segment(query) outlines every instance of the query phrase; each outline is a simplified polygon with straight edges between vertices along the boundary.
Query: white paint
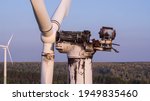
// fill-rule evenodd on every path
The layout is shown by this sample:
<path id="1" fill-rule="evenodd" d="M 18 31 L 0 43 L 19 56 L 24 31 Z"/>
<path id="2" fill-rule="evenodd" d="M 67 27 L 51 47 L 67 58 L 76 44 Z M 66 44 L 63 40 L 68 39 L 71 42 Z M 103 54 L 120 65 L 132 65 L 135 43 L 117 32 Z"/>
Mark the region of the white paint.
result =
<path id="1" fill-rule="evenodd" d="M 56 10 L 56 11 L 53 17 L 52 18 L 52 22 L 51 20 L 46 9 L 44 2 L 44 0 L 30 0 L 32 5 L 35 16 L 36 19 L 40 29 L 42 33 L 41 38 L 41 39 L 43 43 L 43 50 L 42 54 L 47 54 L 47 53 L 51 55 L 52 57 L 54 54 L 54 47 L 53 47 L 56 40 L 56 33 L 59 29 L 61 24 L 69 9 L 69 8 L 71 1 L 72 0 L 62 0 L 60 4 Z M 54 57 L 50 59 L 49 59 L 44 56 L 42 56 L 41 71 L 41 83 L 46 84 L 52 84 L 53 78 L 54 62 Z"/>
<path id="2" fill-rule="evenodd" d="M 50 18 L 46 9 L 46 7 L 44 1 L 45 0 L 31 0 L 31 2 L 35 16 L 36 16 L 36 19 L 40 29 L 43 33 L 46 37 L 47 36 L 51 34 L 52 33 L 50 29 L 52 28 L 52 24 Z M 48 34 L 47 32 L 48 30 Z"/>
<path id="3" fill-rule="evenodd" d="M 6 46 L 4 45 L 0 45 L 0 47 L 4 49 L 4 84 L 8 83 L 7 82 L 7 52 L 8 52 L 10 59 L 12 63 L 13 65 L 13 63 L 10 51 L 9 52 L 9 48 L 8 48 L 13 37 L 13 35 L 12 35 L 8 42 Z"/>
<path id="4" fill-rule="evenodd" d="M 5 47 L 4 49 L 4 84 L 8 83 L 7 82 L 7 51 Z"/>
<path id="5" fill-rule="evenodd" d="M 65 16 L 67 16 L 70 6 L 71 2 L 71 0 L 61 0 L 61 2 L 56 11 L 52 18 L 52 21 L 56 21 L 60 24 L 61 24 Z M 55 28 L 57 29 L 55 30 L 59 30 L 60 26 L 59 27 L 56 23 L 52 26 Z"/>
<path id="6" fill-rule="evenodd" d="M 54 59 L 52 59 L 50 60 L 43 56 L 42 55 L 41 69 L 41 83 L 44 84 L 52 83 L 53 79 L 53 75 L 54 63 Z M 53 44 L 48 44 L 44 43 L 43 46 L 43 53 L 49 53 L 53 55 L 54 55 L 54 52 L 53 49 L 54 51 Z M 50 47 L 52 48 L 49 48 Z"/>
<path id="7" fill-rule="evenodd" d="M 92 73 L 92 59 L 90 58 L 86 58 L 85 61 L 85 84 L 92 84 L 93 82 L 92 76 L 93 78 Z"/>
<path id="8" fill-rule="evenodd" d="M 93 55 L 94 52 L 90 52 L 90 55 L 89 52 L 86 52 L 83 47 L 78 45 L 74 45 L 74 47 L 67 53 L 68 57 L 69 58 L 73 58 L 75 61 L 75 63 L 71 64 L 70 68 L 69 66 L 70 70 L 69 68 L 70 72 L 70 78 L 71 76 L 70 80 L 71 78 L 70 83 L 72 83 L 74 83 L 74 79 L 72 77 L 72 74 L 73 76 L 76 72 L 76 78 L 75 83 L 77 84 L 92 84 L 92 59 L 91 59 Z M 73 82 L 72 82 L 72 78 L 73 80 Z"/>
<path id="9" fill-rule="evenodd" d="M 56 46 L 57 50 L 62 53 L 66 53 L 68 58 L 68 62 L 69 76 L 69 82 L 72 84 L 92 84 L 92 59 L 94 52 L 95 51 L 90 52 L 86 52 L 83 46 L 81 45 L 73 44 L 69 42 L 60 42 L 62 43 L 57 43 Z"/>
<path id="10" fill-rule="evenodd" d="M 91 60 L 93 59 L 89 58 L 81 59 L 76 59 L 74 58 L 68 61 L 69 62 L 68 66 L 69 70 L 69 79 L 71 80 L 69 80 L 71 84 L 92 84 L 92 62 Z"/>

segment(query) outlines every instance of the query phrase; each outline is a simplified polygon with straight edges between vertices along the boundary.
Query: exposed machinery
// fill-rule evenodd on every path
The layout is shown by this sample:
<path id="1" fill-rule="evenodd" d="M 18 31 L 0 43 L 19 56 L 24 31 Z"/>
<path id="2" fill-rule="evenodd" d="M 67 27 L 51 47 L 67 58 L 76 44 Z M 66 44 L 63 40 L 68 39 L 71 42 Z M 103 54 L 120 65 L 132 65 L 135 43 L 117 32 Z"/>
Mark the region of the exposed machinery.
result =
<path id="1" fill-rule="evenodd" d="M 59 52 L 64 53 L 69 53 L 67 52 L 74 49 L 71 46 L 77 45 L 82 47 L 87 54 L 88 54 L 87 57 L 90 55 L 89 53 L 91 52 L 91 56 L 94 52 L 99 51 L 111 51 L 112 49 L 116 52 L 118 52 L 116 53 L 120 52 L 113 48 L 113 45 L 115 45 L 119 46 L 119 44 L 115 44 L 111 42 L 115 39 L 116 35 L 116 31 L 112 29 L 114 28 L 108 27 L 102 27 L 99 32 L 99 34 L 100 40 L 96 40 L 94 39 L 90 40 L 91 32 L 89 30 L 79 31 L 63 31 L 57 32 L 56 41 L 56 47 Z M 84 56 L 82 56 L 83 54 L 80 56 L 76 56 L 79 57 L 86 57 L 86 53 Z"/>
<path id="2" fill-rule="evenodd" d="M 116 32 L 113 28 L 109 27 L 102 27 L 99 32 L 99 34 L 100 40 L 91 39 L 93 40 L 91 42 L 90 39 L 91 34 L 89 30 L 81 31 L 61 31 L 57 33 L 56 41 L 56 49 L 61 53 L 66 53 L 68 57 L 68 66 L 70 71 L 69 75 L 70 81 L 70 83 L 92 83 L 92 58 L 95 52 L 98 51 L 111 51 L 112 49 L 116 52 L 118 53 L 118 51 L 111 46 L 114 45 L 120 45 L 112 43 L 116 36 Z"/>

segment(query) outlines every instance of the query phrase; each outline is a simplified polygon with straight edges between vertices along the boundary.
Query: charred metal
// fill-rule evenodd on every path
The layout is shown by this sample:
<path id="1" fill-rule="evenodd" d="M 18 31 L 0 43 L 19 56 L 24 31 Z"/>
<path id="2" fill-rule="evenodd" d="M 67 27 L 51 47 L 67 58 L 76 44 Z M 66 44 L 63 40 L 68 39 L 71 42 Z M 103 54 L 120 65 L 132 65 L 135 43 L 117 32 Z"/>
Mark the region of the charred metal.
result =
<path id="1" fill-rule="evenodd" d="M 84 31 L 65 31 L 57 32 L 56 42 L 57 40 L 57 42 L 61 42 L 66 41 L 66 42 L 77 43 L 75 44 L 80 43 L 84 43 L 84 42 L 88 43 L 90 40 L 90 35 L 91 37 L 90 31 L 86 30 Z"/>
<path id="2" fill-rule="evenodd" d="M 115 50 L 113 51 L 118 52 L 117 50 L 112 47 L 112 45 L 117 45 L 119 44 L 115 44 L 111 42 L 115 39 L 116 35 L 116 31 L 111 27 L 102 27 L 99 32 L 99 38 L 101 39 L 95 40 L 97 39 L 92 39 L 90 42 L 91 32 L 89 30 L 79 31 L 63 31 L 57 32 L 56 41 L 57 41 L 56 44 L 56 49 L 61 53 L 69 53 L 73 47 L 77 46 L 81 47 L 82 53 L 83 51 L 85 52 L 81 55 L 85 54 L 85 59 L 87 56 L 87 54 L 89 54 L 88 56 L 94 55 L 93 54 L 97 51 L 108 51 Z"/>
<path id="3" fill-rule="evenodd" d="M 102 27 L 98 33 L 99 35 L 99 39 L 90 39 L 91 35 L 91 33 L 89 30 L 79 31 L 63 31 L 57 32 L 56 39 L 56 49 L 61 53 L 66 53 L 68 57 L 68 68 L 70 72 L 69 77 L 70 80 L 69 80 L 71 84 L 79 84 L 79 83 L 83 84 L 88 83 L 92 83 L 92 58 L 95 52 L 98 51 L 106 51 L 111 52 L 109 51 L 114 50 L 115 52 L 119 52 L 114 48 L 111 46 L 115 45 L 119 45 L 117 44 L 112 43 L 116 36 L 116 31 L 111 27 Z"/>
<path id="4" fill-rule="evenodd" d="M 54 54 L 48 53 L 43 53 L 42 56 L 43 56 L 48 60 L 54 60 Z"/>

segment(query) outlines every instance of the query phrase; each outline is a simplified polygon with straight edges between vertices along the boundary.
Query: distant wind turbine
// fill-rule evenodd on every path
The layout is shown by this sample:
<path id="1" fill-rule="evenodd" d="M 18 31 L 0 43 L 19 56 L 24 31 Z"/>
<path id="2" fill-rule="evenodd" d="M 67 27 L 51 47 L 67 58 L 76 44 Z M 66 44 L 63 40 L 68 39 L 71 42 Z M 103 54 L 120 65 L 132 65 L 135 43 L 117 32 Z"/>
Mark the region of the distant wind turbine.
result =
<path id="1" fill-rule="evenodd" d="M 7 82 L 7 52 L 8 52 L 10 59 L 12 63 L 13 65 L 13 63 L 10 51 L 9 50 L 9 46 L 11 41 L 13 37 L 13 35 L 12 35 L 9 40 L 7 44 L 8 45 L 0 45 L 0 48 L 3 48 L 4 50 L 4 84 L 8 83 Z"/>

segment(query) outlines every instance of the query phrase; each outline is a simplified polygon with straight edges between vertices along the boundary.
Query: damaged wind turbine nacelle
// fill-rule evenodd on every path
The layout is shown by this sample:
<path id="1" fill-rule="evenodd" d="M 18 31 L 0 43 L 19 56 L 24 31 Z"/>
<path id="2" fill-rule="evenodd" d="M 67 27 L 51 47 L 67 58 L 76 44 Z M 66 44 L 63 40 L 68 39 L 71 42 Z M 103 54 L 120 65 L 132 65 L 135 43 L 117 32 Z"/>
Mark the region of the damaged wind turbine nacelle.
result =
<path id="1" fill-rule="evenodd" d="M 92 60 L 93 54 L 96 52 L 92 51 L 85 51 L 85 49 L 84 45 L 85 45 L 90 42 L 90 35 L 91 37 L 90 31 L 86 31 L 88 30 L 81 32 L 63 31 L 57 33 L 57 38 L 56 49 L 61 53 L 66 53 L 68 58 L 69 77 L 69 83 L 74 84 L 92 84 Z"/>
<path id="2" fill-rule="evenodd" d="M 70 83 L 75 83 L 75 84 L 79 83 L 83 84 L 88 83 L 92 83 L 92 58 L 95 52 L 98 51 L 109 51 L 114 50 L 115 52 L 119 52 L 117 50 L 112 47 L 112 45 L 119 45 L 112 43 L 113 39 L 114 41 L 116 34 L 114 29 L 110 27 L 103 27 L 99 32 L 101 40 L 97 40 L 93 39 L 91 43 L 90 38 L 90 31 L 76 32 L 66 31 L 58 32 L 60 28 L 60 26 L 64 18 L 67 14 L 68 13 L 71 0 L 61 0 L 61 2 L 52 18 L 53 19 L 50 19 L 45 6 L 44 1 L 45 0 L 30 0 L 32 5 L 35 16 L 36 19 L 39 26 L 40 31 L 42 32 L 41 37 L 43 44 L 42 60 L 41 67 L 41 83 L 52 83 L 53 79 L 54 59 L 54 44 L 56 40 L 56 49 L 61 53 L 66 53 L 68 57 L 68 63 L 70 74 L 69 73 Z"/>
<path id="3" fill-rule="evenodd" d="M 66 53 L 68 57 L 68 62 L 69 72 L 69 79 L 70 83 L 75 84 L 92 84 L 92 58 L 95 52 L 98 51 L 111 51 L 112 49 L 116 52 L 118 52 L 117 50 L 112 47 L 112 45 L 117 45 L 119 44 L 114 44 L 111 42 L 115 39 L 116 33 L 114 29 L 110 27 L 102 27 L 99 33 L 101 40 L 97 40 L 93 39 L 94 40 L 90 41 L 91 32 L 87 30 L 83 31 L 61 31 L 57 33 L 56 44 L 56 49 L 61 53 Z"/>
<path id="4" fill-rule="evenodd" d="M 61 2 L 55 12 L 52 18 L 52 20 L 49 16 L 45 5 L 44 0 L 30 0 L 31 2 L 35 17 L 38 24 L 39 28 L 42 33 L 41 35 L 41 39 L 43 43 L 42 61 L 41 66 L 41 83 L 47 84 L 49 83 L 51 84 L 53 80 L 53 76 L 54 62 L 54 44 L 56 40 L 56 34 L 57 32 L 60 28 L 60 26 L 64 18 L 67 14 L 68 13 L 71 1 L 72 0 L 61 0 Z"/>

